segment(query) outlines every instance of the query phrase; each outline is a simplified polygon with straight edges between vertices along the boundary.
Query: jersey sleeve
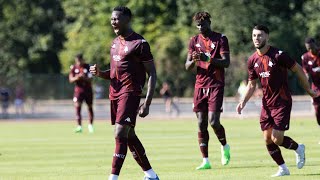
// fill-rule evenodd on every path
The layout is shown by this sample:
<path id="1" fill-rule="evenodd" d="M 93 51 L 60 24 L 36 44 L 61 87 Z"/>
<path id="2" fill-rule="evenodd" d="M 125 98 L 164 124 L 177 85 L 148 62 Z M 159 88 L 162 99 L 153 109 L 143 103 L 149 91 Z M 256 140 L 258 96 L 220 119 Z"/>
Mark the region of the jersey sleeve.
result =
<path id="1" fill-rule="evenodd" d="M 248 72 L 248 77 L 249 81 L 254 80 L 258 78 L 258 76 L 254 70 L 254 66 L 253 62 L 251 58 L 249 58 L 247 62 Z"/>
<path id="2" fill-rule="evenodd" d="M 142 62 L 148 62 L 153 61 L 153 56 L 151 52 L 149 43 L 146 40 L 142 39 L 140 44 L 139 45 L 137 49 L 138 53 L 137 52 L 138 56 L 138 59 Z"/>
<path id="3" fill-rule="evenodd" d="M 230 53 L 228 40 L 226 36 L 222 34 L 220 40 L 220 46 L 221 44 L 220 49 L 220 54 L 225 54 Z"/>
<path id="4" fill-rule="evenodd" d="M 196 51 L 195 46 L 194 37 L 192 37 L 192 39 L 191 37 L 189 41 L 188 52 L 190 54 L 192 54 L 192 52 Z"/>
<path id="5" fill-rule="evenodd" d="M 291 69 L 296 63 L 296 61 L 294 60 L 286 53 L 279 51 L 279 53 L 277 57 L 278 63 L 282 66 L 288 69 Z"/>

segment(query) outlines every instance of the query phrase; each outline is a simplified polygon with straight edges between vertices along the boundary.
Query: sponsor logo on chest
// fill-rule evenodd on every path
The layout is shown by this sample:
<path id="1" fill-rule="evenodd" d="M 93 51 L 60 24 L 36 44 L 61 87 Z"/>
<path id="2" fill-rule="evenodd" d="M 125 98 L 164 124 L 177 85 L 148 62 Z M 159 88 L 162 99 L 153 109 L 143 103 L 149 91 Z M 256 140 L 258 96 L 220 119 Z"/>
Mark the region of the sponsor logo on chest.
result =
<path id="1" fill-rule="evenodd" d="M 261 78 L 268 78 L 270 75 L 270 71 L 266 71 L 264 72 L 260 72 L 259 74 Z"/>
<path id="2" fill-rule="evenodd" d="M 121 56 L 119 55 L 113 55 L 113 57 L 112 57 L 114 61 L 120 61 L 121 60 Z"/>

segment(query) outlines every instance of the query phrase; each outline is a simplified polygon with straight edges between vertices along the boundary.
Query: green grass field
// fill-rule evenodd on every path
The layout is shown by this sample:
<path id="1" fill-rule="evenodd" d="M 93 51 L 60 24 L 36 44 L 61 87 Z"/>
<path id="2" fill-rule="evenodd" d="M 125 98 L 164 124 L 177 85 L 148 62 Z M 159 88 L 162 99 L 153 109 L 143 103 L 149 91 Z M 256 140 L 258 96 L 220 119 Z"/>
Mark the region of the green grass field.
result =
<path id="1" fill-rule="evenodd" d="M 99 179 L 106 179 L 110 172 L 111 161 L 114 147 L 113 128 L 107 121 L 97 121 L 95 125 L 96 133 L 88 134 L 87 129 L 81 134 L 73 133 L 74 121 L 16 121 L 0 121 L 0 180 L 11 179 L 55 179 L 59 180 L 72 179 Z M 201 163 L 202 159 L 197 143 L 197 123 L 195 119 L 159 120 L 144 119 L 138 121 L 136 131 L 145 147 L 153 168 L 162 180 L 193 180 L 226 179 L 230 180 L 269 179 L 270 175 L 276 172 L 277 167 L 269 155 L 265 147 L 257 118 L 253 119 L 233 119 L 229 118 L 221 120 L 227 132 L 227 138 L 231 148 L 231 163 L 227 166 L 222 166 L 220 162 L 220 146 L 214 133 L 210 130 L 209 157 L 214 169 L 196 172 L 195 167 Z M 286 134 L 299 142 L 303 142 L 306 146 L 306 152 L 307 162 L 305 168 L 298 170 L 295 166 L 295 157 L 294 152 L 281 148 L 284 157 L 292 175 L 283 179 L 320 179 L 320 144 L 319 128 L 313 118 L 297 118 L 291 120 L 291 128 Z M 140 168 L 136 163 L 129 152 L 121 172 L 120 180 L 141 180 L 144 175 Z"/>

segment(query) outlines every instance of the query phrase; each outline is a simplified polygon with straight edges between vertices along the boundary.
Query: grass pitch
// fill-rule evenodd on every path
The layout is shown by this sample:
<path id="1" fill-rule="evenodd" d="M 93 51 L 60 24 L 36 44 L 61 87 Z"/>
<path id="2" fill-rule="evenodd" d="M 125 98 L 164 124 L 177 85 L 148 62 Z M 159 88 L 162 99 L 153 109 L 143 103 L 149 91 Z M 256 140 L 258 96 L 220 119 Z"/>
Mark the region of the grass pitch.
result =
<path id="1" fill-rule="evenodd" d="M 109 174 L 114 147 L 113 128 L 107 121 L 95 121 L 95 134 L 89 134 L 85 127 L 83 134 L 76 134 L 72 131 L 75 126 L 73 121 L 16 121 L 0 121 L 0 180 L 10 179 L 25 180 L 44 179 L 71 180 L 75 179 L 98 180 L 106 179 Z M 195 119 L 185 119 L 169 120 L 163 119 L 154 120 L 148 119 L 138 120 L 136 131 L 145 148 L 150 161 L 154 169 L 162 180 L 196 180 L 225 179 L 244 180 L 270 179 L 270 175 L 277 171 L 277 167 L 269 155 L 265 147 L 257 118 L 248 119 L 228 118 L 221 119 L 226 130 L 228 142 L 231 147 L 231 163 L 227 166 L 222 166 L 220 162 L 220 145 L 212 130 L 210 130 L 209 157 L 213 167 L 211 170 L 198 171 L 194 170 L 202 161 L 197 142 L 197 123 Z M 283 155 L 292 175 L 282 179 L 298 179 L 320 179 L 320 153 L 319 136 L 320 130 L 313 118 L 292 118 L 290 130 L 286 134 L 298 142 L 306 144 L 306 166 L 302 169 L 298 170 L 295 165 L 295 157 L 294 152 L 281 148 Z M 120 175 L 120 180 L 141 180 L 144 175 L 140 167 L 136 164 L 129 151 Z M 83 126 L 86 127 L 86 121 Z"/>

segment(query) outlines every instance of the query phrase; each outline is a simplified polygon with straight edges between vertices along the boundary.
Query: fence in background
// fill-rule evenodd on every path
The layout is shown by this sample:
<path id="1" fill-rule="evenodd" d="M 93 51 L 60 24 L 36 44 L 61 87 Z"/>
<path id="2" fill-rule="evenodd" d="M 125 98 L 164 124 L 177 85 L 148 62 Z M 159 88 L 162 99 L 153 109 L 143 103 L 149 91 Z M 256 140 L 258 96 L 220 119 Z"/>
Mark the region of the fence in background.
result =
<path id="1" fill-rule="evenodd" d="M 9 110 L 9 119 L 50 119 L 71 120 L 75 120 L 75 112 L 71 98 L 67 100 L 29 100 L 24 104 L 25 112 L 23 115 L 16 115 L 14 105 L 10 103 Z M 174 101 L 177 105 L 180 111 L 179 115 L 173 108 L 171 113 L 167 112 L 166 113 L 164 100 L 160 98 L 155 98 L 151 106 L 149 118 L 172 118 L 180 117 L 191 118 L 196 117 L 192 111 L 192 98 L 176 98 Z M 236 118 L 255 117 L 259 117 L 261 103 L 261 99 L 251 99 L 247 104 L 242 116 L 239 115 L 235 112 L 237 101 L 235 98 L 225 98 L 223 106 L 224 112 L 222 113 L 222 117 L 232 117 Z M 292 116 L 313 116 L 314 112 L 311 100 L 308 96 L 294 96 L 293 101 Z M 108 99 L 100 99 L 94 101 L 94 110 L 96 119 L 110 119 L 110 105 Z M 82 109 L 83 119 L 86 119 L 87 115 L 87 109 L 85 103 Z"/>

